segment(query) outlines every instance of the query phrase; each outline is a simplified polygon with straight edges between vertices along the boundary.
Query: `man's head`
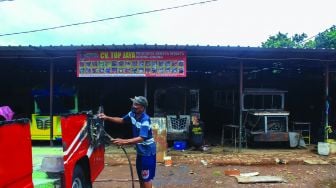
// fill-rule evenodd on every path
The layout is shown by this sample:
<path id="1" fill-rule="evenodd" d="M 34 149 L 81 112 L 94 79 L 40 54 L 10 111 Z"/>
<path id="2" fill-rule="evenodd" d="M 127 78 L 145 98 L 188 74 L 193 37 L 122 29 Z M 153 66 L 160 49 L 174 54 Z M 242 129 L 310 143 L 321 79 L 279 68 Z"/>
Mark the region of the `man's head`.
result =
<path id="1" fill-rule="evenodd" d="M 144 112 L 148 105 L 148 102 L 146 98 L 142 96 L 136 96 L 133 98 L 131 98 L 131 100 L 133 103 L 132 107 L 135 113 L 139 114 L 140 113 Z"/>
<path id="2" fill-rule="evenodd" d="M 192 118 L 192 125 L 197 125 L 195 126 L 199 125 L 199 116 L 195 115 L 193 115 Z"/>

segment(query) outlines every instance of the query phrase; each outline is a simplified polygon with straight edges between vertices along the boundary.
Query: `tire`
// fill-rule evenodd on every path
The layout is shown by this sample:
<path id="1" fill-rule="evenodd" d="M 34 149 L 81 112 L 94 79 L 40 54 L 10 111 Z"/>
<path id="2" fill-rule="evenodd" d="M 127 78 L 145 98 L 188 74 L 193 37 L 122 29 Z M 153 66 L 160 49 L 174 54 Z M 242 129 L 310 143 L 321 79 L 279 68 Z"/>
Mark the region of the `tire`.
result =
<path id="1" fill-rule="evenodd" d="M 76 165 L 74 171 L 72 181 L 72 188 L 90 188 L 92 187 L 89 182 L 90 182 L 86 177 L 82 167 L 80 165 Z"/>

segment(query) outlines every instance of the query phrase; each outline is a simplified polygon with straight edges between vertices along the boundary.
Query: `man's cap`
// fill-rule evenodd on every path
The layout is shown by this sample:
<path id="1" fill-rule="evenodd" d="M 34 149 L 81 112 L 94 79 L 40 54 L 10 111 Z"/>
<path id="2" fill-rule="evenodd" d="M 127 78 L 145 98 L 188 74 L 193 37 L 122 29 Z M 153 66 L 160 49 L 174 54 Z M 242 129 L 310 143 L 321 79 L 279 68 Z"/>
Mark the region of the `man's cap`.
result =
<path id="1" fill-rule="evenodd" d="M 148 102 L 146 98 L 143 96 L 135 96 L 134 98 L 130 98 L 133 103 L 141 105 L 145 107 L 149 106 L 148 105 Z"/>

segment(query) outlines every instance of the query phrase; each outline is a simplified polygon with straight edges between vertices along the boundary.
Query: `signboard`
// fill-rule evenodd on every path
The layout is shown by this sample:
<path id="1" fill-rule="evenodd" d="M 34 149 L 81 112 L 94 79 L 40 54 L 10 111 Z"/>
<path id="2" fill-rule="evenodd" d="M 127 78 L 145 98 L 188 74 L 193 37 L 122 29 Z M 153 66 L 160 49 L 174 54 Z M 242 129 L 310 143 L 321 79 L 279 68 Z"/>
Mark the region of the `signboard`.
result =
<path id="1" fill-rule="evenodd" d="M 77 53 L 77 77 L 186 77 L 186 51 L 82 51 Z"/>

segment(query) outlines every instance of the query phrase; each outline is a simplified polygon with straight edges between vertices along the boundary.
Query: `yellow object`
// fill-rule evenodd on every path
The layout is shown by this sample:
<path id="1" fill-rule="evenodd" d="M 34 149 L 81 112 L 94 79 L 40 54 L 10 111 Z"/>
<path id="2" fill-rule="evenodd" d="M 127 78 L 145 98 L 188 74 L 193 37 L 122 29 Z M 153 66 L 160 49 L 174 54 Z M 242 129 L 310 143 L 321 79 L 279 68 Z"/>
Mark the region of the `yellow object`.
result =
<path id="1" fill-rule="evenodd" d="M 330 143 L 328 144 L 335 143 L 336 141 L 335 139 L 326 139 L 325 142 Z"/>
<path id="2" fill-rule="evenodd" d="M 37 114 L 32 114 L 32 121 L 30 129 L 31 129 L 31 136 L 32 140 L 50 140 L 50 127 L 51 125 L 50 116 L 39 115 Z M 53 116 L 53 140 L 60 139 L 61 139 L 61 117 L 59 116 Z"/>
<path id="3" fill-rule="evenodd" d="M 172 161 L 171 156 L 167 156 L 165 157 L 164 158 L 164 162 L 165 166 L 172 166 Z"/>
<path id="4" fill-rule="evenodd" d="M 326 133 L 330 133 L 329 134 L 333 132 L 332 129 L 333 128 L 329 125 L 325 127 Z"/>
<path id="5" fill-rule="evenodd" d="M 330 154 L 335 154 L 336 152 L 336 142 L 333 142 L 329 143 Z"/>
<path id="6" fill-rule="evenodd" d="M 164 163 L 164 157 L 166 156 L 167 148 L 167 135 L 166 122 L 166 118 L 160 117 L 152 117 L 154 118 L 151 118 L 152 125 L 151 123 L 152 128 L 153 136 L 156 143 L 156 161 L 160 163 Z"/>

